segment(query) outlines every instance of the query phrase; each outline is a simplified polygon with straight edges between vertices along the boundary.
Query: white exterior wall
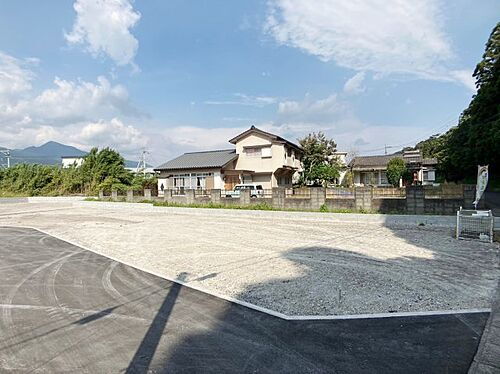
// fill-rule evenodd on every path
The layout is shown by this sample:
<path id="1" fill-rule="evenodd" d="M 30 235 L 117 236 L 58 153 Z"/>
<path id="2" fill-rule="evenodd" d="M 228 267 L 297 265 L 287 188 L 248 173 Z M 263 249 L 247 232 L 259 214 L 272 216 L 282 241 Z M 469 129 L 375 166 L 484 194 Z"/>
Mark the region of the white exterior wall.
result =
<path id="1" fill-rule="evenodd" d="M 192 169 L 188 170 L 177 170 L 161 171 L 158 177 L 158 191 L 160 191 L 160 187 L 163 182 L 165 189 L 170 188 L 174 188 L 174 179 L 175 175 L 184 174 L 188 174 L 193 175 L 200 173 L 212 173 L 214 184 L 214 189 L 223 189 L 224 184 L 223 177 L 221 173 L 220 169 Z M 188 184 L 184 188 L 195 188 L 197 187 Z M 192 178 L 190 177 L 188 182 L 192 182 Z"/>
<path id="2" fill-rule="evenodd" d="M 84 160 L 84 158 L 82 157 L 62 157 L 61 160 L 63 169 L 64 168 L 68 168 L 73 165 L 75 165 L 78 167 L 82 165 Z"/>
<path id="3" fill-rule="evenodd" d="M 269 139 L 252 134 L 240 140 L 236 144 L 236 153 L 239 155 L 236 163 L 235 169 L 242 170 L 251 170 L 257 172 L 273 172 L 276 168 L 274 164 L 282 151 L 275 145 L 273 145 Z M 271 147 L 271 157 L 254 157 L 248 156 L 245 152 L 245 147 L 260 147 L 262 146 Z M 281 160 L 284 158 L 281 154 Z"/>
<path id="4" fill-rule="evenodd" d="M 214 171 L 214 189 L 224 189 L 224 182 L 223 175 L 220 171 L 216 171 L 215 173 Z"/>
<path id="5" fill-rule="evenodd" d="M 158 178 L 158 196 L 164 196 L 164 193 L 161 188 L 161 187 L 163 183 L 164 189 L 168 189 L 167 180 L 166 178 Z"/>
<path id="6" fill-rule="evenodd" d="M 273 173 L 277 170 L 286 166 L 295 168 L 301 171 L 301 162 L 295 156 L 295 149 L 292 148 L 290 157 L 288 157 L 288 145 L 278 142 L 273 143 L 269 138 L 256 134 L 250 134 L 236 142 L 236 151 L 238 158 L 235 167 L 238 170 L 247 170 L 260 174 L 253 176 L 252 182 L 262 184 L 265 189 L 277 187 L 279 182 L 277 178 Z M 253 148 L 266 148 L 270 147 L 270 154 L 266 151 L 262 151 L 260 157 L 250 156 L 245 152 L 246 148 Z"/>

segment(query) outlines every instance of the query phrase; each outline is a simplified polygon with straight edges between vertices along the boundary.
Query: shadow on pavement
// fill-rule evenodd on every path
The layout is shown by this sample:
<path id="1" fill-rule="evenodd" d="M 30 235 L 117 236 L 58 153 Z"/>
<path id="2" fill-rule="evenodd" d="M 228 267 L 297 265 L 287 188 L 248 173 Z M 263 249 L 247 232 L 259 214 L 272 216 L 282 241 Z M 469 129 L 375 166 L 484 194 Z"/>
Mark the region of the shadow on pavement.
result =
<path id="1" fill-rule="evenodd" d="M 156 351 L 161 338 L 164 333 L 170 315 L 177 300 L 181 286 L 180 284 L 174 283 L 170 288 L 167 295 L 164 300 L 153 320 L 132 359 L 125 373 L 131 373 L 142 372 L 147 373 L 151 364 L 154 355 Z M 185 281 L 187 273 L 181 273 L 177 278 L 181 281 Z"/>

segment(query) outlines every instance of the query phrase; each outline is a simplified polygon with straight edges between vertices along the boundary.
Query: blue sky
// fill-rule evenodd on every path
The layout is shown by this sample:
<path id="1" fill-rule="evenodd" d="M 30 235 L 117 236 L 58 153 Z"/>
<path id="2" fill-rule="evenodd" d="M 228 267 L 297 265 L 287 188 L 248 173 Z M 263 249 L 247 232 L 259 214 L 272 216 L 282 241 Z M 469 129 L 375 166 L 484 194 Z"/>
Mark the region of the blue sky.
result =
<path id="1" fill-rule="evenodd" d="M 336 140 L 339 149 L 358 154 L 382 154 L 385 144 L 397 147 L 409 145 L 452 126 L 475 92 L 471 74 L 484 50 L 484 45 L 500 13 L 500 4 L 497 0 L 457 1 L 424 0 L 417 2 L 394 0 L 264 0 L 260 1 L 200 0 L 90 0 L 0 2 L 0 146 L 22 147 L 54 140 L 86 149 L 95 146 L 112 146 L 132 158 L 143 148 L 150 150 L 151 163 L 159 163 L 182 152 L 229 147 L 227 140 L 252 124 L 294 140 L 310 132 L 323 131 Z"/>

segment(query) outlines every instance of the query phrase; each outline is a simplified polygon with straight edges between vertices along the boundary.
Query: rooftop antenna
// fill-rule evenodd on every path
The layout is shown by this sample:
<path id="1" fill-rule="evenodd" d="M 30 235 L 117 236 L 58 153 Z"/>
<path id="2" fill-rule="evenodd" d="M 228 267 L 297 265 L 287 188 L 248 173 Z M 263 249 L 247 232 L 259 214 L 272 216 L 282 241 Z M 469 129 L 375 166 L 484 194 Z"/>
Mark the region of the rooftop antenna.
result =
<path id="1" fill-rule="evenodd" d="M 3 167 L 10 168 L 10 159 L 11 153 L 10 155 L 10 150 L 6 149 L 7 150 L 0 150 L 0 154 L 2 154 L 5 156 L 2 158 L 6 158 L 6 164 L 2 163 L 1 166 Z"/>

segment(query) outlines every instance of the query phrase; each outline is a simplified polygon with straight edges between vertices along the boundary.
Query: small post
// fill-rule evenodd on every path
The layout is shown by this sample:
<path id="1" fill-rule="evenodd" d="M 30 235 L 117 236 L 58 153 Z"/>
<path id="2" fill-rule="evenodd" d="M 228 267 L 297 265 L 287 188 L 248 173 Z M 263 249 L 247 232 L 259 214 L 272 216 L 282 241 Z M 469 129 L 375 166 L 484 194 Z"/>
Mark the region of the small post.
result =
<path id="1" fill-rule="evenodd" d="M 144 196 L 145 200 L 150 200 L 151 198 L 151 189 L 144 189 Z"/>
<path id="2" fill-rule="evenodd" d="M 113 190 L 111 193 L 111 200 L 113 201 L 117 201 L 118 199 L 118 192 L 117 190 Z"/>
<path id="3" fill-rule="evenodd" d="M 98 196 L 99 200 L 103 200 L 105 196 L 104 193 L 104 191 L 103 190 L 99 190 Z"/>
<path id="4" fill-rule="evenodd" d="M 241 206 L 245 206 L 250 205 L 251 194 L 249 189 L 244 189 L 240 191 L 239 202 L 239 203 Z"/>
<path id="5" fill-rule="evenodd" d="M 194 204 L 195 202 L 195 190 L 193 189 L 189 189 L 185 190 L 186 203 L 189 204 Z"/>
<path id="6" fill-rule="evenodd" d="M 129 202 L 133 202 L 134 198 L 133 197 L 133 190 L 127 190 L 127 194 L 126 201 Z"/>
<path id="7" fill-rule="evenodd" d="M 220 204 L 221 200 L 221 190 L 219 189 L 213 189 L 210 191 L 211 201 L 214 204 Z"/>

